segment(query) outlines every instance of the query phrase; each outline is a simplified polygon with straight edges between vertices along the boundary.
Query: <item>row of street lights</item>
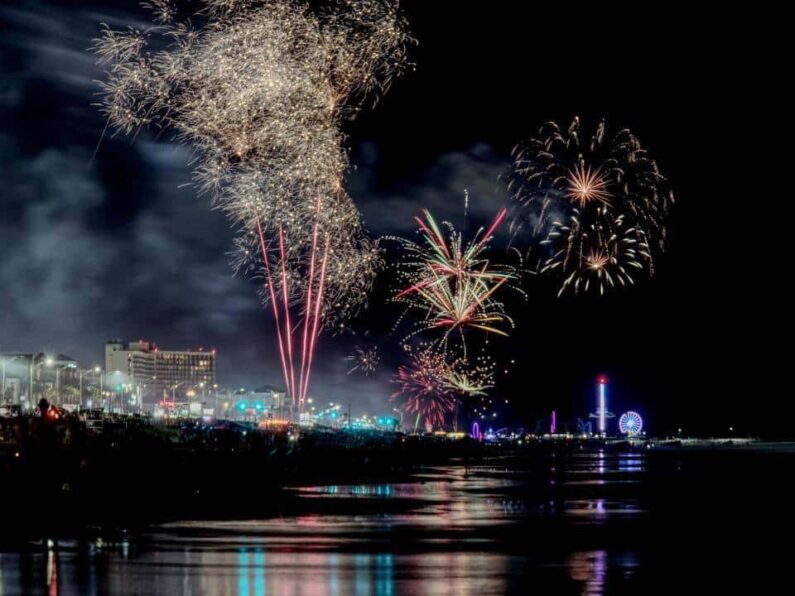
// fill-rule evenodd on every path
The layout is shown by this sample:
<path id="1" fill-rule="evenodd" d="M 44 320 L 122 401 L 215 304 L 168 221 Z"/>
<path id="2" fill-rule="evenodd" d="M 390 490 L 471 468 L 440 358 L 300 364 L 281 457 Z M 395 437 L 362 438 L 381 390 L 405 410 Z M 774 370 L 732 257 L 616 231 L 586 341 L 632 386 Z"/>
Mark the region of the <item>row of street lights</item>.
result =
<path id="1" fill-rule="evenodd" d="M 141 400 L 141 393 L 144 386 L 128 383 L 126 376 L 120 371 L 105 372 L 101 367 L 81 368 L 73 361 L 64 362 L 50 356 L 35 354 L 21 354 L 17 355 L 0 355 L 0 364 L 2 368 L 2 393 L 0 393 L 0 404 L 5 402 L 8 388 L 7 369 L 10 363 L 20 360 L 27 360 L 28 376 L 28 403 L 26 408 L 35 408 L 34 386 L 38 382 L 40 390 L 41 379 L 37 379 L 37 371 L 43 367 L 55 372 L 55 383 L 53 401 L 54 405 L 63 406 L 75 406 L 79 409 L 92 406 L 91 398 L 94 393 L 89 394 L 89 400 L 85 400 L 86 379 L 93 376 L 99 380 L 99 390 L 97 395 L 104 405 L 113 410 L 114 395 L 118 393 L 119 401 L 118 407 L 122 413 L 125 409 L 125 392 L 137 391 L 137 399 Z M 170 390 L 172 407 L 176 403 L 178 390 L 191 402 L 200 402 L 197 393 L 201 395 L 201 406 L 213 405 L 217 415 L 219 407 L 219 393 L 230 392 L 206 381 L 202 381 L 189 385 L 190 381 L 182 381 L 167 387 L 166 391 Z M 62 373 L 67 370 L 73 370 L 78 380 L 77 395 L 75 398 L 73 389 L 64 392 Z M 120 382 L 116 377 L 120 375 L 124 377 Z M 18 379 L 20 374 L 13 374 L 14 378 Z M 137 404 L 142 407 L 140 400 Z"/>
<path id="2" fill-rule="evenodd" d="M 37 358 L 38 354 L 8 356 L 0 354 L 0 364 L 2 368 L 2 391 L 0 395 L 0 403 L 5 403 L 8 386 L 7 379 L 7 370 L 8 364 L 18 360 L 26 359 L 28 367 L 28 391 L 29 409 L 35 407 L 34 398 L 34 380 L 38 369 L 44 367 L 55 371 L 55 387 L 54 404 L 59 406 L 75 405 L 79 410 L 88 404 L 84 399 L 85 385 L 85 379 L 93 376 L 99 380 L 99 389 L 98 396 L 101 400 L 105 400 L 105 390 L 106 384 L 113 384 L 114 375 L 122 374 L 120 370 L 107 373 L 99 366 L 91 368 L 79 368 L 75 362 L 58 362 L 52 357 Z M 199 390 L 201 391 L 201 400 L 204 405 L 208 397 L 208 389 L 217 412 L 219 387 L 216 383 L 210 386 L 206 381 L 201 381 L 186 388 L 185 395 L 189 399 L 194 398 Z M 68 396 L 62 395 L 62 372 L 69 369 L 75 370 L 78 378 L 78 390 L 75 404 L 68 403 Z M 133 385 L 126 383 L 118 383 L 115 391 L 120 393 L 120 410 L 124 411 L 124 390 L 132 391 L 135 386 L 137 390 L 137 399 L 141 399 L 141 386 Z M 185 385 L 189 381 L 183 381 L 170 386 L 172 404 L 176 403 L 177 389 Z M 112 398 L 113 394 L 111 391 L 108 397 Z M 112 401 L 109 405 L 112 410 Z"/>
<path id="3" fill-rule="evenodd" d="M 2 356 L 2 401 L 6 401 L 7 381 L 7 363 L 27 357 L 28 361 L 28 380 L 29 384 L 28 399 L 33 401 L 34 375 L 36 370 L 41 367 L 54 368 L 56 377 L 55 400 L 57 405 L 63 405 L 63 400 L 61 394 L 61 371 L 68 369 L 77 369 L 77 365 L 71 362 L 59 364 L 50 356 L 36 362 L 36 355 L 32 354 L 28 356 L 18 355 L 10 357 Z M 90 374 L 98 375 L 100 383 L 100 397 L 104 388 L 104 372 L 98 365 L 90 369 L 78 369 L 79 384 L 78 395 L 78 407 L 82 407 L 83 401 L 83 380 L 85 375 Z M 34 406 L 31 402 L 30 407 Z"/>

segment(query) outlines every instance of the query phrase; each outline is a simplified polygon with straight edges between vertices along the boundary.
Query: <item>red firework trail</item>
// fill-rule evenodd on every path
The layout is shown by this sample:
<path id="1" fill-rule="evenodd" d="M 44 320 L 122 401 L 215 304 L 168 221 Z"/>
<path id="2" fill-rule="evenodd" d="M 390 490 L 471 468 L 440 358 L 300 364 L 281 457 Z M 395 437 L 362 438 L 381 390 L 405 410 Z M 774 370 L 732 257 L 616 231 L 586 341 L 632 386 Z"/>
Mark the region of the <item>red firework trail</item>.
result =
<path id="1" fill-rule="evenodd" d="M 303 390 L 300 397 L 300 404 L 303 405 L 308 390 L 309 380 L 309 374 L 311 371 L 312 362 L 315 350 L 315 345 L 319 332 L 318 326 L 321 313 L 321 306 L 325 283 L 327 261 L 330 244 L 330 238 L 327 236 L 321 267 L 321 273 L 318 293 L 316 299 L 316 303 L 313 324 L 313 331 L 310 340 L 307 369 L 303 384 Z"/>
<path id="2" fill-rule="evenodd" d="M 302 345 L 301 368 L 300 378 L 303 379 L 304 377 L 307 355 L 307 344 L 309 324 L 309 317 L 305 315 L 304 319 Z M 307 289 L 307 297 L 305 309 L 306 314 L 310 312 L 312 303 L 312 283 L 310 283 Z M 317 222 L 314 223 L 311 253 L 314 257 L 317 245 Z M 315 261 L 313 257 L 310 263 L 310 270 L 309 279 L 313 280 L 314 276 Z M 318 212 L 320 207 L 320 201 L 318 201 Z M 303 383 L 301 388 L 303 389 Z"/>
<path id="3" fill-rule="evenodd" d="M 259 236 L 260 244 L 266 275 L 267 284 L 273 308 L 275 324 L 276 325 L 277 337 L 285 383 L 285 387 L 289 388 L 289 380 L 287 362 L 285 357 L 283 336 L 282 338 L 278 305 L 269 264 L 268 253 L 265 243 L 264 236 L 259 219 L 256 223 Z"/>
<path id="4" fill-rule="evenodd" d="M 488 240 L 490 240 L 493 234 L 498 227 L 505 218 L 507 214 L 507 209 L 503 207 L 487 231 L 482 237 L 478 244 L 478 248 L 482 247 Z"/>
<path id="5" fill-rule="evenodd" d="M 326 236 L 325 247 L 319 265 L 320 272 L 317 276 L 318 267 L 317 258 L 318 223 L 314 225 L 312 247 L 309 264 L 309 274 L 306 299 L 302 315 L 303 319 L 294 327 L 291 319 L 284 230 L 279 226 L 279 247 L 281 292 L 277 292 L 274 275 L 269 262 L 269 254 L 261 224 L 257 220 L 257 228 L 268 290 L 274 314 L 280 356 L 285 384 L 294 406 L 303 407 L 309 387 L 309 380 L 317 338 L 321 331 L 320 322 L 323 314 L 322 309 L 328 256 L 330 247 L 330 238 Z M 297 383 L 295 378 L 297 353 L 300 346 L 301 361 Z M 303 331 L 294 342 L 293 334 L 302 327 Z M 318 201 L 318 215 L 320 208 L 320 201 Z M 281 299 L 276 295 L 281 293 Z"/>
<path id="6" fill-rule="evenodd" d="M 290 365 L 290 382 L 289 391 L 294 400 L 295 392 L 295 378 L 293 362 L 292 333 L 293 328 L 291 324 L 289 308 L 289 298 L 286 269 L 286 261 L 285 257 L 283 228 L 280 223 L 279 228 L 279 242 L 282 278 L 282 286 L 284 303 L 285 327 L 287 343 L 287 348 Z"/>

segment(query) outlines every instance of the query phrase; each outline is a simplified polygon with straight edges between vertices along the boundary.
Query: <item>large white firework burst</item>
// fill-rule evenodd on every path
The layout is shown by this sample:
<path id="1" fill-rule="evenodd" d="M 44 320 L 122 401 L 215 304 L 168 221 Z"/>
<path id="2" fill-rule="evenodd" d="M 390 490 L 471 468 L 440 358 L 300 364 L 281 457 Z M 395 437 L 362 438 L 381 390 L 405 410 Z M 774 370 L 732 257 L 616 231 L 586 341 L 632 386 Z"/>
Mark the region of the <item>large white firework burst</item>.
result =
<path id="1" fill-rule="evenodd" d="M 364 302 L 380 261 L 378 246 L 366 238 L 358 211 L 343 188 L 348 166 L 342 124 L 356 114 L 367 101 L 375 101 L 407 64 L 405 49 L 410 40 L 396 4 L 388 0 L 341 0 L 313 3 L 306 0 L 205 0 L 179 3 L 166 0 L 151 0 L 143 4 L 152 11 L 155 23 L 151 28 L 114 31 L 105 26 L 94 48 L 107 70 L 100 107 L 112 128 L 133 135 L 145 128 L 169 131 L 194 149 L 194 169 L 199 190 L 211 193 L 215 204 L 241 232 L 235 264 L 247 273 L 264 274 L 263 254 L 259 248 L 258 227 L 263 230 L 270 258 L 286 266 L 291 300 L 299 302 L 312 282 L 306 274 L 312 254 L 321 252 L 324 238 L 334 238 L 328 257 L 324 322 L 343 320 Z M 285 239 L 284 257 L 276 248 L 280 234 Z M 181 21 L 177 18 L 192 7 L 193 14 Z M 312 242 L 317 229 L 322 242 Z"/>

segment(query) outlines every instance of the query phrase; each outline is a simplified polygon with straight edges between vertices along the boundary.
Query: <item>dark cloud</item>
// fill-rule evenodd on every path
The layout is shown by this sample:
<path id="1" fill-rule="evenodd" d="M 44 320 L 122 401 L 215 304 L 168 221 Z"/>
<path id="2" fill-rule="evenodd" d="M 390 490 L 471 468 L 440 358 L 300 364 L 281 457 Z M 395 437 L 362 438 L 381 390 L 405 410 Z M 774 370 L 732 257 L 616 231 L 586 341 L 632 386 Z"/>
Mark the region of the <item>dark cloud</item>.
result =
<path id="1" fill-rule="evenodd" d="M 410 176 L 380 187 L 378 181 L 381 162 L 376 144 L 368 143 L 358 147 L 353 156 L 357 167 L 350 179 L 350 192 L 359 205 L 369 229 L 376 235 L 413 232 L 416 228 L 413 217 L 422 209 L 428 209 L 438 220 L 448 220 L 457 224 L 490 219 L 507 203 L 507 191 L 503 178 L 510 164 L 509 158 L 488 144 L 476 144 L 466 150 L 443 153 Z"/>
<path id="2" fill-rule="evenodd" d="M 93 157 L 105 124 L 91 105 L 100 74 L 88 49 L 100 21 L 113 18 L 94 12 L 69 10 L 53 5 L 35 4 L 28 8 L 0 7 L 0 18 L 9 33 L 0 40 L 4 64 L 2 101 L 5 113 L 0 132 L 0 174 L 2 178 L 0 283 L 2 348 L 18 350 L 50 349 L 70 353 L 89 364 L 100 360 L 104 341 L 111 337 L 149 337 L 168 347 L 217 346 L 222 354 L 220 368 L 227 378 L 242 376 L 241 382 L 252 385 L 272 376 L 265 342 L 252 342 L 250 329 L 266 322 L 248 281 L 234 278 L 225 256 L 232 240 L 222 215 L 211 210 L 208 201 L 197 198 L 190 184 L 187 149 L 167 142 L 155 142 L 143 136 L 135 141 L 106 137 Z"/>

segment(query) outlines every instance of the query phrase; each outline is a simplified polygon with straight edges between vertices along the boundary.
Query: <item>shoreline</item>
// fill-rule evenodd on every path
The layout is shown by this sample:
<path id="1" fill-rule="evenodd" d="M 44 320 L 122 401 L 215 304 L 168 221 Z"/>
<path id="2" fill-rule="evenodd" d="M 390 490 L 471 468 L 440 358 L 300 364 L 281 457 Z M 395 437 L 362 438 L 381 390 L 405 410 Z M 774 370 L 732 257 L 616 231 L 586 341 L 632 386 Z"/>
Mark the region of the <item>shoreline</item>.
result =
<path id="1" fill-rule="evenodd" d="M 48 535 L 114 535 L 161 522 L 207 516 L 216 519 L 271 516 L 302 509 L 295 488 L 320 485 L 406 482 L 425 468 L 442 465 L 467 467 L 488 461 L 500 465 L 525 465 L 559 455 L 602 453 L 608 458 L 629 454 L 677 455 L 686 453 L 696 457 L 719 453 L 780 456 L 795 455 L 795 441 L 768 441 L 730 438 L 694 439 L 613 439 L 570 437 L 542 437 L 518 443 L 486 443 L 459 436 L 454 439 L 383 432 L 353 433 L 326 429 L 302 430 L 299 437 L 288 433 L 209 431 L 193 424 L 174 427 L 134 426 L 110 427 L 99 435 L 79 428 L 65 435 L 43 432 L 16 443 L 0 442 L 0 486 L 4 487 L 5 527 L 0 545 Z"/>

